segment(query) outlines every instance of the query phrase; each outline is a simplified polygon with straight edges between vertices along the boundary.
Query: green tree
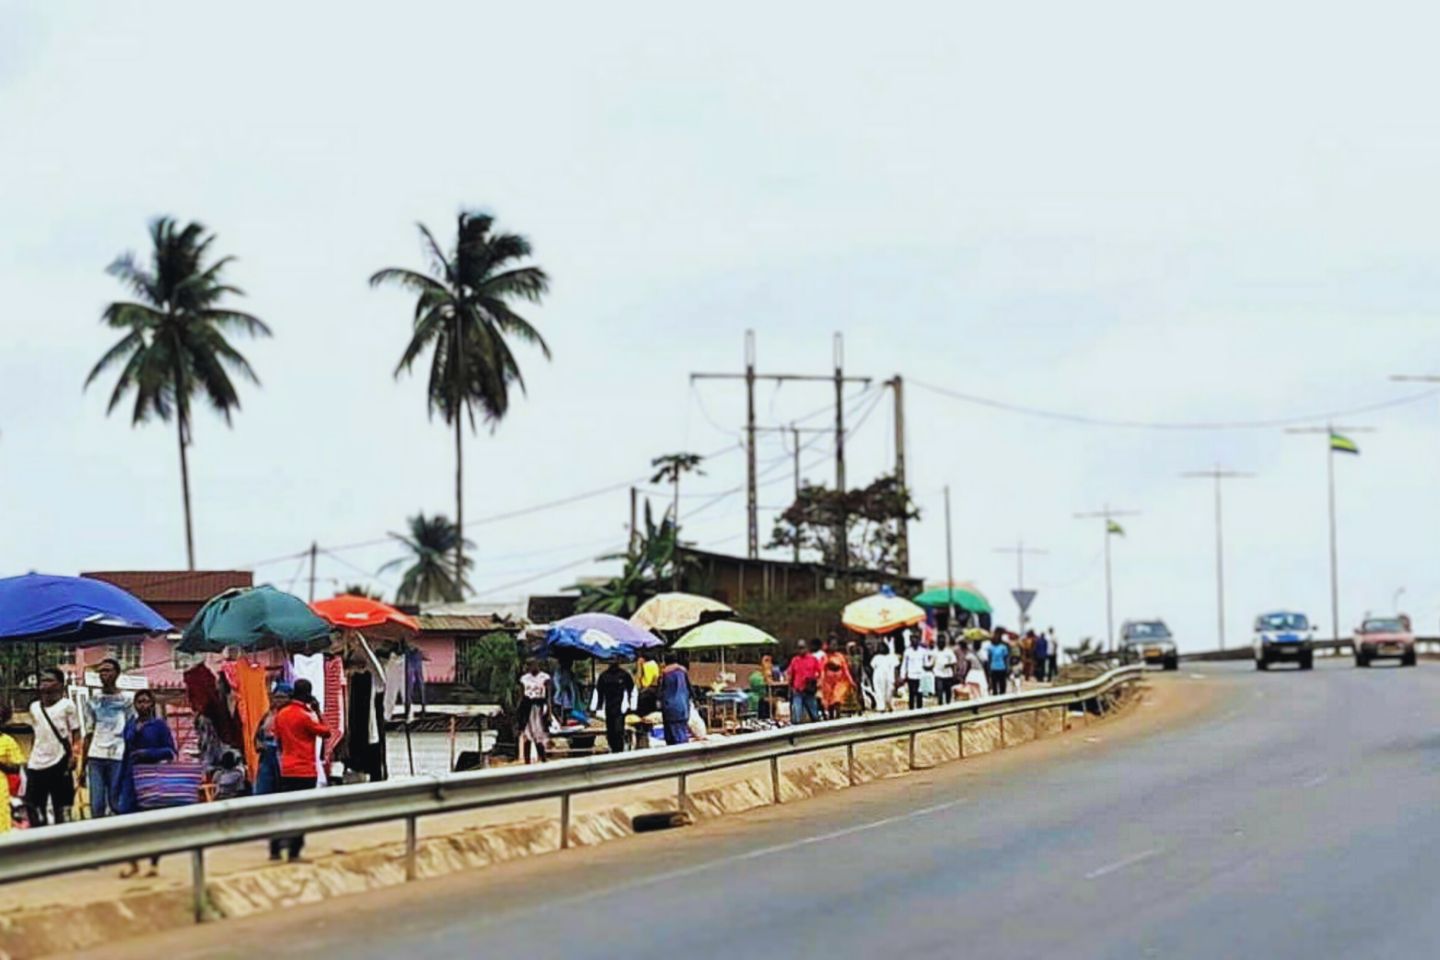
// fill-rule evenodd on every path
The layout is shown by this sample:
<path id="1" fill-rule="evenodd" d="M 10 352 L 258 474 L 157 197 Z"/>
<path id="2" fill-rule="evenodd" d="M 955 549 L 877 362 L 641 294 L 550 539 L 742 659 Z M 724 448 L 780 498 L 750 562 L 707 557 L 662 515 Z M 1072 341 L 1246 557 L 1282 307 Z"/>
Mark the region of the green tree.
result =
<path id="1" fill-rule="evenodd" d="M 644 519 L 646 530 L 633 549 L 626 552 L 604 556 L 601 560 L 625 560 L 621 574 L 602 583 L 574 585 L 581 593 L 576 609 L 582 612 L 600 612 L 628 617 L 646 600 L 676 583 L 692 565 L 690 558 L 679 550 L 678 529 L 667 515 L 657 526 L 647 503 Z"/>
<path id="2" fill-rule="evenodd" d="M 468 418 L 472 431 L 476 428 L 476 414 L 493 429 L 508 413 L 511 385 L 524 391 L 524 381 L 508 340 L 512 337 L 539 347 L 548 360 L 551 352 L 538 331 L 512 308 L 517 301 L 539 304 L 550 286 L 547 274 L 537 266 L 523 264 L 532 254 L 530 242 L 521 235 L 494 232 L 494 218 L 483 213 L 459 213 L 455 245 L 447 254 L 423 224 L 418 224 L 430 274 L 403 268 L 383 268 L 370 277 L 371 286 L 394 285 L 416 295 L 411 338 L 394 372 L 397 379 L 429 350 L 428 410 L 454 427 L 456 463 L 456 526 L 463 529 L 463 422 Z M 456 569 L 464 568 L 464 538 L 456 538 Z"/>
<path id="3" fill-rule="evenodd" d="M 428 517 L 422 512 L 407 518 L 408 530 L 406 534 L 390 533 L 391 537 L 403 544 L 408 550 L 408 556 L 395 559 L 382 566 L 381 572 L 399 567 L 405 567 L 397 594 L 397 603 L 416 603 L 455 602 L 462 599 L 469 586 L 465 575 L 473 561 L 464 557 L 457 543 L 461 538 L 458 526 L 443 515 L 437 514 Z"/>
<path id="4" fill-rule="evenodd" d="M 235 373 L 258 385 L 260 381 L 246 359 L 232 345 L 225 334 L 237 332 L 256 337 L 270 336 L 269 328 L 253 315 L 227 308 L 222 302 L 243 292 L 222 280 L 222 272 L 234 258 L 228 256 L 206 263 L 216 236 L 194 221 L 183 227 L 169 217 L 160 217 L 150 224 L 150 264 L 142 266 L 131 252 L 121 255 L 106 269 L 133 292 L 134 300 L 112 302 L 102 313 L 102 323 L 125 334 L 102 356 L 85 381 L 86 388 L 110 367 L 124 363 L 106 408 L 109 414 L 133 391 L 132 426 L 153 418 L 177 423 L 188 568 L 195 569 L 195 559 L 187 449 L 191 441 L 193 400 L 198 393 L 231 425 L 233 412 L 241 406 L 232 378 Z"/>
<path id="5" fill-rule="evenodd" d="M 822 562 L 831 566 L 852 566 L 893 573 L 898 569 L 898 519 L 916 520 L 920 516 L 909 496 L 893 475 L 884 475 L 863 488 L 853 489 L 841 495 L 824 486 L 803 485 L 793 504 L 777 517 L 768 547 L 795 547 L 818 554 Z M 836 532 L 843 522 L 845 529 L 845 543 L 837 543 Z"/>
<path id="6" fill-rule="evenodd" d="M 673 505 L 671 515 L 678 527 L 679 519 L 679 497 L 680 479 L 684 473 L 694 473 L 701 476 L 705 475 L 700 466 L 704 459 L 700 454 L 682 452 L 660 456 L 651 460 L 651 467 L 657 469 L 650 479 L 651 484 L 667 483 L 673 486 Z"/>
<path id="7" fill-rule="evenodd" d="M 358 583 L 345 584 L 336 594 L 336 596 L 349 596 L 362 597 L 378 601 L 383 601 L 383 594 L 379 591 L 373 589 L 366 585 Z"/>

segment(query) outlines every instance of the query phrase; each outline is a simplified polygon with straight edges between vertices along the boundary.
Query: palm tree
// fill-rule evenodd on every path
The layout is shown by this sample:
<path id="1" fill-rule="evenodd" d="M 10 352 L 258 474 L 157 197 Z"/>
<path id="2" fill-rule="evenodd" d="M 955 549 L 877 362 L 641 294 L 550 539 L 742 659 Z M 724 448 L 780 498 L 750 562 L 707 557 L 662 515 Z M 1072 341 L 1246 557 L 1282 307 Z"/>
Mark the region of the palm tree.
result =
<path id="1" fill-rule="evenodd" d="M 429 265 L 430 275 L 403 268 L 384 268 L 370 277 L 371 286 L 391 284 L 416 294 L 412 336 L 395 370 L 396 377 L 409 370 L 427 349 L 431 351 L 427 409 L 454 426 L 456 461 L 456 527 L 463 529 L 463 421 L 467 416 L 474 431 L 478 409 L 481 420 L 494 428 L 509 410 L 509 389 L 512 384 L 524 391 L 524 380 L 507 338 L 514 337 L 539 347 L 548 360 L 551 351 L 537 330 L 511 308 L 518 299 L 539 304 L 550 286 L 546 273 L 537 266 L 519 264 L 532 255 L 530 242 L 521 235 L 493 232 L 494 218 L 486 214 L 463 212 L 458 216 L 456 244 L 447 256 L 426 226 L 418 224 Z M 464 538 L 455 538 L 456 569 L 464 568 Z"/>
<path id="2" fill-rule="evenodd" d="M 381 592 L 372 588 L 367 585 L 358 583 L 351 583 L 342 586 L 334 596 L 348 596 L 360 597 L 383 602 L 383 596 Z"/>
<path id="3" fill-rule="evenodd" d="M 258 337 L 270 336 L 270 329 L 255 316 L 220 306 L 225 297 L 243 295 L 241 290 L 222 281 L 221 272 L 235 258 L 226 256 L 207 264 L 205 259 L 216 236 L 194 221 L 183 227 L 169 217 L 159 217 L 150 224 L 151 253 L 149 266 L 141 266 L 132 252 L 119 256 L 106 270 L 133 291 L 136 300 L 112 302 L 102 313 L 102 323 L 126 333 L 102 356 L 85 381 L 86 387 L 111 366 L 124 363 L 106 408 L 109 415 L 131 391 L 135 393 L 131 426 L 155 418 L 176 421 L 180 460 L 188 568 L 195 568 L 193 529 L 186 449 L 192 439 L 192 399 L 199 392 L 230 426 L 240 401 L 230 375 L 238 374 L 258 385 L 260 381 L 245 358 L 226 340 L 226 333 L 236 331 Z"/>
<path id="4" fill-rule="evenodd" d="M 428 517 L 422 512 L 407 518 L 408 534 L 389 534 L 408 549 L 409 556 L 395 559 L 382 566 L 381 572 L 407 564 L 397 594 L 397 602 L 406 603 L 452 602 L 461 600 L 468 587 L 464 571 L 470 567 L 471 561 L 463 558 L 458 542 L 461 538 L 459 527 L 443 515 L 437 514 Z"/>
<path id="5" fill-rule="evenodd" d="M 682 452 L 655 457 L 651 462 L 651 466 L 657 469 L 650 479 L 651 484 L 664 483 L 672 484 L 673 490 L 673 522 L 678 526 L 679 514 L 679 490 L 681 476 L 686 473 L 694 473 L 700 476 L 706 475 L 699 467 L 704 458 L 700 454 Z"/>

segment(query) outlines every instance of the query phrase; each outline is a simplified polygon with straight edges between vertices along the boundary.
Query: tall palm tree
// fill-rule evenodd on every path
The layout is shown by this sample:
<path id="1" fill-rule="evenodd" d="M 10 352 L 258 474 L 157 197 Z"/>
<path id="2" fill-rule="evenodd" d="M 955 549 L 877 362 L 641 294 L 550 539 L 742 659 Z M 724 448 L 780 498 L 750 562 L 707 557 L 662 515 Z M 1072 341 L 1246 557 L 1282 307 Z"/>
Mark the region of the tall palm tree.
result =
<path id="1" fill-rule="evenodd" d="M 395 559 L 383 565 L 380 572 L 407 564 L 397 594 L 397 602 L 404 603 L 452 602 L 461 600 L 468 587 L 465 574 L 472 562 L 463 556 L 456 541 L 463 539 L 458 526 L 439 513 L 428 517 L 421 512 L 407 519 L 408 532 L 404 534 L 390 533 L 391 537 L 403 544 L 409 552 L 408 556 Z"/>
<path id="2" fill-rule="evenodd" d="M 678 527 L 679 515 L 679 494 L 680 480 L 683 474 L 692 472 L 703 477 L 705 473 L 700 467 L 705 457 L 694 453 L 683 452 L 664 455 L 652 459 L 651 467 L 657 469 L 650 479 L 651 484 L 664 483 L 672 484 L 673 498 L 672 517 L 674 522 Z"/>
<path id="3" fill-rule="evenodd" d="M 511 336 L 539 347 L 548 360 L 551 352 L 538 331 L 511 307 L 518 300 L 539 304 L 550 286 L 547 274 L 537 266 L 520 264 L 532 254 L 530 242 L 521 235 L 494 232 L 494 218 L 486 214 L 463 212 L 458 215 L 456 245 L 446 254 L 423 223 L 418 225 L 429 266 L 429 274 L 402 268 L 384 268 L 370 277 L 371 286 L 394 285 L 416 294 L 412 336 L 395 370 L 396 377 L 409 370 L 426 350 L 431 350 L 427 408 L 454 426 L 456 461 L 456 527 L 463 529 L 463 421 L 467 416 L 474 431 L 477 409 L 482 421 L 494 428 L 509 410 L 509 391 L 512 384 L 524 391 L 524 381 L 507 339 Z M 456 569 L 464 569 L 464 538 L 456 537 Z"/>
<path id="4" fill-rule="evenodd" d="M 100 359 L 85 381 L 86 388 L 106 369 L 124 362 L 106 409 L 111 414 L 129 392 L 135 392 L 132 427 L 155 417 L 165 422 L 175 419 L 179 447 L 188 567 L 195 568 L 194 545 L 187 454 L 192 428 L 192 399 L 200 393 L 229 425 L 241 402 L 230 375 L 237 374 L 258 385 L 260 381 L 249 364 L 225 337 L 229 331 L 259 337 L 271 336 L 269 328 L 255 316 L 221 306 L 226 297 L 243 295 L 241 290 L 222 281 L 221 273 L 234 257 L 205 262 L 216 236 L 196 221 L 182 227 L 170 217 L 159 217 L 150 224 L 151 253 L 149 266 L 140 265 L 133 253 L 124 253 L 106 269 L 132 291 L 136 299 L 111 303 L 102 313 L 102 323 L 126 333 Z"/>

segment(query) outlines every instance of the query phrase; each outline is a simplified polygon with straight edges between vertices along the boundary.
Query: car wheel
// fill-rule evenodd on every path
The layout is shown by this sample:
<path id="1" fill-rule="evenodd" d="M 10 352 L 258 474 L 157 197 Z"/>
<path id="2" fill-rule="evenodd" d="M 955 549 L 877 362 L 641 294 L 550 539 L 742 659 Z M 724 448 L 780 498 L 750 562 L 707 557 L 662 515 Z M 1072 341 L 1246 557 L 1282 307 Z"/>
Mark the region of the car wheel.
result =
<path id="1" fill-rule="evenodd" d="M 1313 654 L 1309 653 L 1305 653 L 1300 660 L 1300 670 L 1309 670 L 1313 669 Z"/>
<path id="2" fill-rule="evenodd" d="M 1164 661 L 1163 668 L 1166 671 L 1178 671 L 1179 663 L 1178 658 L 1169 658 Z"/>
<path id="3" fill-rule="evenodd" d="M 1356 654 L 1356 666 L 1358 667 L 1365 668 L 1370 666 L 1370 662 L 1369 658 L 1362 654 Z"/>
<path id="4" fill-rule="evenodd" d="M 1417 665 L 1417 655 L 1413 649 L 1401 658 L 1401 666 L 1413 667 Z"/>
<path id="5" fill-rule="evenodd" d="M 1269 666 L 1268 660 L 1261 658 L 1256 660 L 1256 669 L 1260 671 L 1267 671 Z"/>

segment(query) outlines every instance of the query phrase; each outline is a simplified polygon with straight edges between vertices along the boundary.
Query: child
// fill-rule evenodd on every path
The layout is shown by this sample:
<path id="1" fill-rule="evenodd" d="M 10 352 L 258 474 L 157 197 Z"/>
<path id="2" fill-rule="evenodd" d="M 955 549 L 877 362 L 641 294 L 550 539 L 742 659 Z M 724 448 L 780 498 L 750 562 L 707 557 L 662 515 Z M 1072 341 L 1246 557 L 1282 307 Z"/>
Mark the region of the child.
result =
<path id="1" fill-rule="evenodd" d="M 239 755 L 234 749 L 225 751 L 221 756 L 218 768 L 213 771 L 212 779 L 215 789 L 215 800 L 229 799 L 243 795 L 246 791 L 245 771 L 239 767 Z"/>
<path id="2" fill-rule="evenodd" d="M 19 796 L 19 777 L 20 771 L 25 762 L 25 757 L 16 740 L 2 729 L 10 723 L 12 712 L 10 706 L 6 703 L 0 701 L 0 835 L 10 831 L 12 826 L 11 798 Z"/>

